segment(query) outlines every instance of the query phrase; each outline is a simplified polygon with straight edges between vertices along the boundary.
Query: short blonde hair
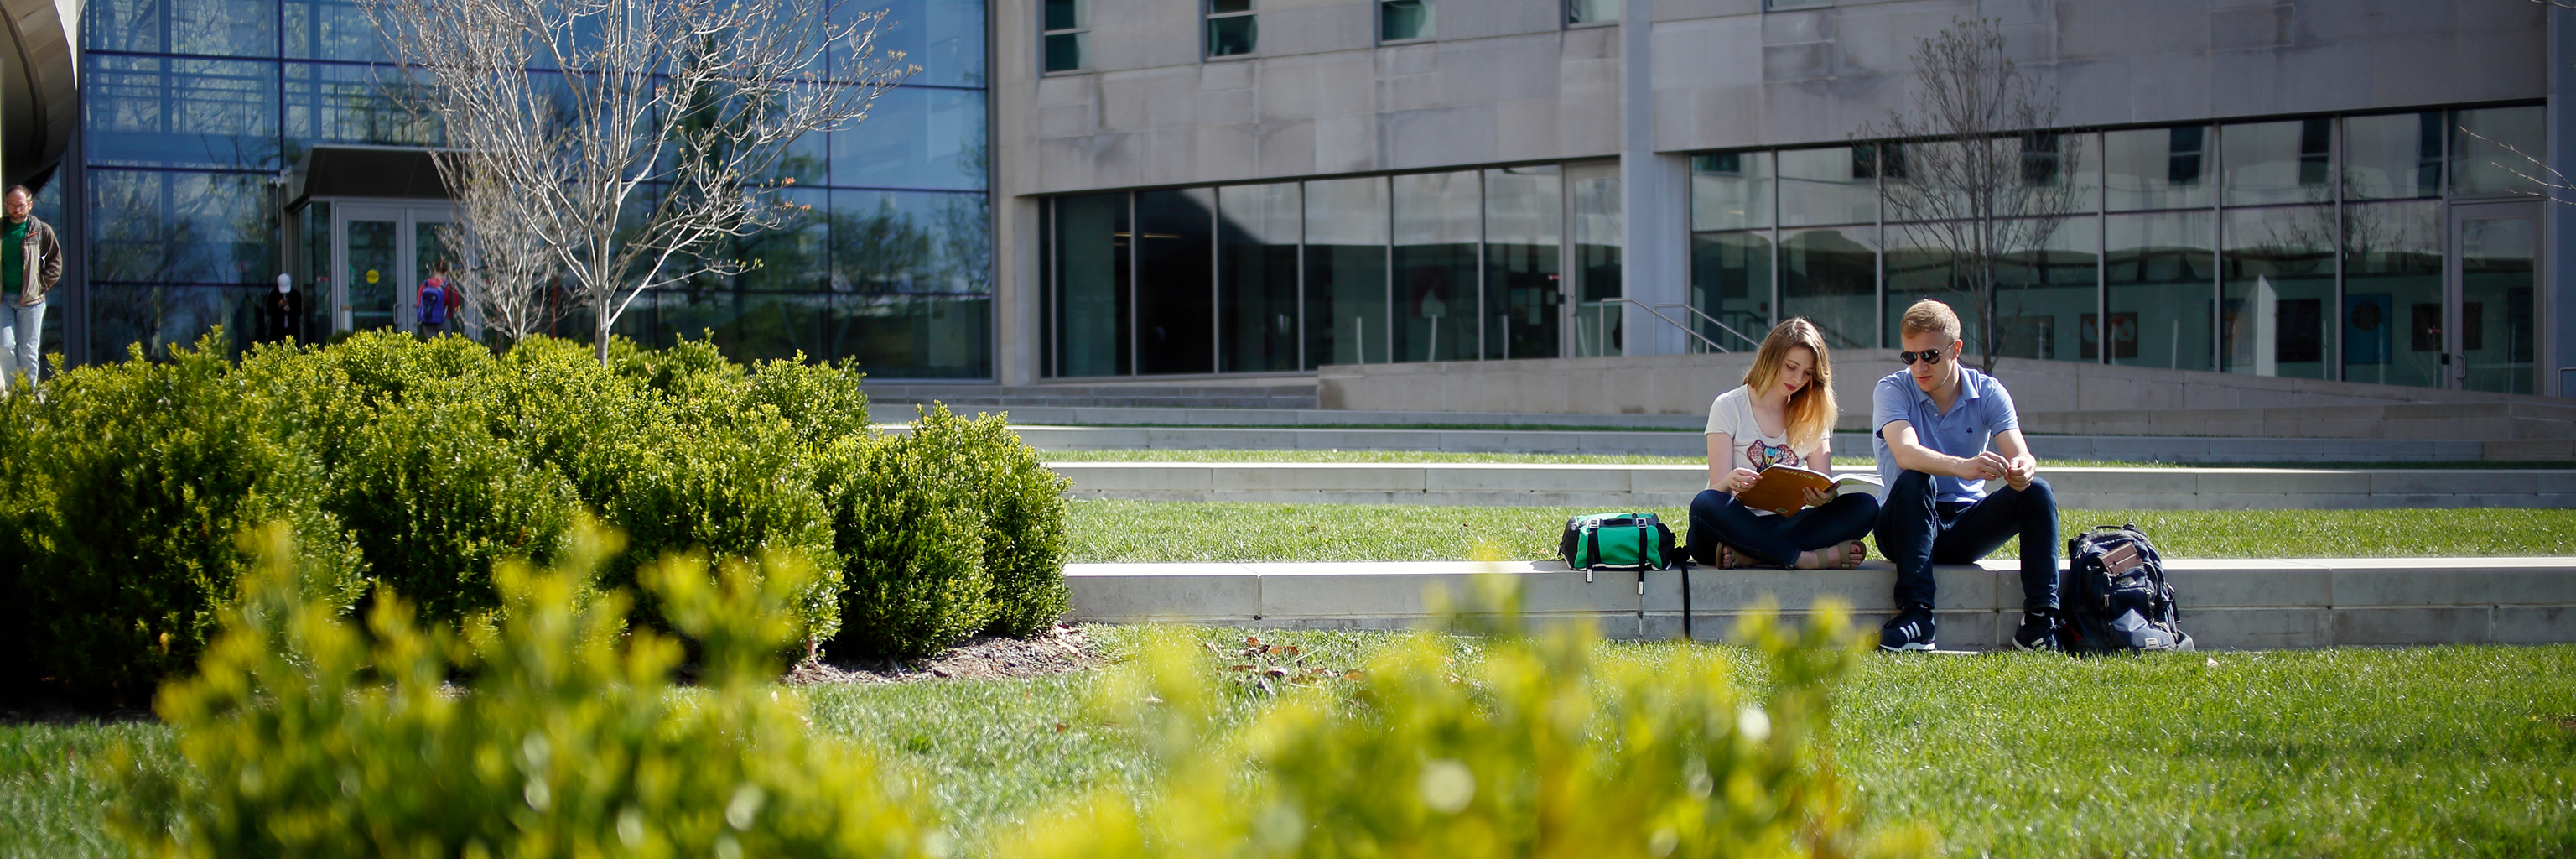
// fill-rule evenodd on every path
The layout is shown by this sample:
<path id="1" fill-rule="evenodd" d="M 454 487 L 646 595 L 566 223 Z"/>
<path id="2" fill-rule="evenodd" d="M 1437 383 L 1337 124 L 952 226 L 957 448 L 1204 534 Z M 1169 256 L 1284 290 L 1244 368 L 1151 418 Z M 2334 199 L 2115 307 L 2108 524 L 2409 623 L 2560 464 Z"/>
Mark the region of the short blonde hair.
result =
<path id="1" fill-rule="evenodd" d="M 1960 339 L 1961 325 L 1959 318 L 1948 304 L 1932 299 L 1922 299 L 1909 306 L 1902 316 L 1901 327 L 1902 334 L 1942 333 L 1955 341 Z"/>

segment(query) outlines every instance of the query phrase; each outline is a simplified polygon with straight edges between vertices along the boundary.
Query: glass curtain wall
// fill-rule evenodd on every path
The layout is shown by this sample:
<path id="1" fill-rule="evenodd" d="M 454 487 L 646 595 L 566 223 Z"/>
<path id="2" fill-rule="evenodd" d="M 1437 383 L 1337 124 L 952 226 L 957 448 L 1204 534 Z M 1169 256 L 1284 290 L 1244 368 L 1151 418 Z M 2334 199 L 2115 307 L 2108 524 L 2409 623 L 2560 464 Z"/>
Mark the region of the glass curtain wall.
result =
<path id="1" fill-rule="evenodd" d="M 1616 165 L 1584 165 L 1567 170 L 1570 189 L 1576 304 L 1572 315 L 1573 339 L 1571 355 L 1594 356 L 1624 353 L 1624 323 L 1629 315 L 1607 300 L 1621 297 L 1624 240 L 1619 179 Z"/>
<path id="2" fill-rule="evenodd" d="M 85 170 L 90 337 L 65 349 L 94 359 L 122 356 L 126 345 L 192 341 L 216 324 L 244 333 L 253 302 L 280 273 L 292 274 L 327 332 L 329 250 L 334 237 L 327 201 L 280 213 L 267 182 L 317 144 L 436 146 L 444 140 L 434 121 L 419 119 L 395 98 L 402 80 L 357 4 L 343 0 L 99 0 L 81 5 L 84 147 L 72 168 Z M 763 261 L 741 277 L 709 278 L 644 295 L 621 317 L 618 333 L 652 345 L 712 329 L 715 341 L 735 357 L 855 358 L 874 378 L 989 378 L 991 241 L 986 172 L 984 2 L 891 1 L 835 5 L 836 21 L 881 8 L 889 14 L 876 42 L 880 51 L 901 50 L 921 71 L 878 100 L 867 122 L 797 142 L 784 175 L 798 179 L 785 201 L 812 208 L 793 224 L 711 250 Z M 292 219 L 302 242 L 291 254 L 280 248 L 281 214 Z M 554 333 L 585 338 L 587 322 L 568 319 Z"/>
<path id="3" fill-rule="evenodd" d="M 1392 176 L 1393 259 L 1396 307 L 1392 349 L 1396 361 L 1471 360 L 1481 354 L 1478 255 L 1482 215 L 1478 171 L 1458 172 Z"/>
<path id="4" fill-rule="evenodd" d="M 1485 309 L 1484 358 L 1499 359 L 1559 356 L 1561 293 L 1559 263 L 1563 203 L 1559 169 L 1553 165 L 1485 170 Z"/>
<path id="5" fill-rule="evenodd" d="M 1780 249 L 1780 317 L 1805 316 L 1815 323 L 1833 348 L 1865 348 L 1878 342 L 1878 193 L 1876 187 L 1876 145 L 1863 145 L 1778 152 Z"/>
<path id="6" fill-rule="evenodd" d="M 1218 188 L 1220 372 L 1268 372 L 1300 369 L 1298 250 L 1301 238 L 1301 200 L 1297 183 L 1267 184 Z"/>
<path id="7" fill-rule="evenodd" d="M 1703 317 L 1692 318 L 1703 336 L 1729 350 L 1754 350 L 1772 325 L 1774 235 L 1771 229 L 1774 213 L 1773 153 L 1745 152 L 1698 156 L 1693 159 L 1691 179 L 1692 277 L 1690 303 Z"/>
<path id="8" fill-rule="evenodd" d="M 1140 192 L 1135 195 L 1135 326 L 1136 371 L 1141 375 L 1212 373 L 1213 369 L 1214 290 L 1213 226 L 1214 190 L 1207 187 Z"/>
<path id="9" fill-rule="evenodd" d="M 1054 362 L 1059 374 L 1067 376 L 1127 375 L 1133 368 L 1130 274 L 1132 263 L 1129 194 L 1095 194 L 1052 199 L 1052 314 L 1056 324 L 1053 340 L 1059 350 Z"/>
<path id="10" fill-rule="evenodd" d="M 1305 227 L 1304 280 L 1305 318 L 1305 370 L 1321 365 L 1390 362 L 1391 352 L 1388 179 L 1370 177 L 1304 182 Z"/>

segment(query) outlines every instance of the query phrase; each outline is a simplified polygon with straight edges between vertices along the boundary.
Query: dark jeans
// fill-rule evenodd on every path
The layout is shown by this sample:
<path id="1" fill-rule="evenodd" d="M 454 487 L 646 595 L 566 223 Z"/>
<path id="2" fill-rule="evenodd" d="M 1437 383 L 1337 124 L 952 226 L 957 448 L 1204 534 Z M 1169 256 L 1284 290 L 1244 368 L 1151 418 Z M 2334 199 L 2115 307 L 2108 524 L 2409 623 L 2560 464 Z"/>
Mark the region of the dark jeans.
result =
<path id="1" fill-rule="evenodd" d="M 1935 564 L 1969 564 L 1983 558 L 2014 536 L 2020 536 L 2021 577 L 2027 611 L 2054 610 L 2058 606 L 2057 573 L 2058 514 L 2052 491 L 2044 479 L 2034 479 L 2027 489 L 2015 490 L 1997 480 L 1989 484 L 1999 487 L 1971 505 L 1936 504 L 1930 475 L 1910 470 L 1900 472 L 1879 512 L 1875 539 L 1881 551 L 1896 565 L 1898 574 L 1895 595 L 1898 607 L 1933 606 L 1935 583 L 1931 568 Z"/>
<path id="2" fill-rule="evenodd" d="M 1878 501 L 1867 494 L 1842 495 L 1825 504 L 1785 516 L 1763 516 L 1737 502 L 1732 495 L 1711 489 L 1700 492 L 1689 507 L 1689 550 L 1695 563 L 1714 564 L 1716 546 L 1722 542 L 1756 559 L 1786 567 L 1794 567 L 1800 553 L 1866 537 L 1878 513 Z"/>

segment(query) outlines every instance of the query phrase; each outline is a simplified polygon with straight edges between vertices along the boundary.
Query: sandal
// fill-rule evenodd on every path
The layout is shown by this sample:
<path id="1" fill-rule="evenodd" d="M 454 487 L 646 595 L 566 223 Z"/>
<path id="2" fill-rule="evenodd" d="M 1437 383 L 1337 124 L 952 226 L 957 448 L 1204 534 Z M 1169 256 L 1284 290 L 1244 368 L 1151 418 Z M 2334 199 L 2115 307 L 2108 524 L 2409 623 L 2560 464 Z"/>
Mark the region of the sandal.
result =
<path id="1" fill-rule="evenodd" d="M 1835 569 L 1844 570 L 1855 569 L 1866 556 L 1866 546 L 1856 539 L 1803 554 L 1814 556 L 1815 565 L 1811 567 L 1797 567 L 1797 569 L 1809 569 L 1822 570 Z"/>
<path id="2" fill-rule="evenodd" d="M 1734 550 L 1731 546 L 1722 543 L 1717 545 L 1715 552 L 1715 561 L 1711 566 L 1716 569 L 1735 569 L 1750 566 L 1749 559 Z"/>

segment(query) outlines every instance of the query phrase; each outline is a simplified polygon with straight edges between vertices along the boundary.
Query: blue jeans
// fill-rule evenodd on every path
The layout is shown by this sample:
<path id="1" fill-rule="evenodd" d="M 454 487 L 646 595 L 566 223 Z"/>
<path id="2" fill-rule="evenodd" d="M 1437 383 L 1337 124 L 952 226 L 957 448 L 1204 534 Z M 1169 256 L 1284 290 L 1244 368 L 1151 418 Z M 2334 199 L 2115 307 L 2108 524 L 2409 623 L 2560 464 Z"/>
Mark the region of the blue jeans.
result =
<path id="1" fill-rule="evenodd" d="M 19 305 L 20 294 L 0 295 L 0 307 L 5 307 L 5 316 L 0 316 L 0 392 L 5 392 L 15 385 L 24 384 L 31 389 L 41 370 L 41 342 L 44 311 L 50 299 L 40 299 L 32 306 Z"/>
<path id="2" fill-rule="evenodd" d="M 1785 567 L 1794 567 L 1801 552 L 1812 551 L 1865 537 L 1878 515 L 1878 500 L 1866 494 L 1844 494 L 1827 503 L 1785 516 L 1763 516 L 1741 504 L 1730 494 L 1711 489 L 1697 494 L 1689 508 L 1689 549 L 1694 562 L 1713 565 L 1716 546 L 1722 542 L 1755 559 Z"/>
<path id="3" fill-rule="evenodd" d="M 1896 602 L 1900 608 L 1933 605 L 1935 589 L 1933 564 L 1971 564 L 2001 547 L 2009 538 L 2020 536 L 2021 575 L 2026 611 L 2052 611 L 2058 607 L 2057 551 L 2058 514 L 2052 491 L 2044 479 L 2034 479 L 2026 490 L 2015 490 L 2003 484 L 1972 504 L 1936 503 L 1929 474 L 1901 470 L 1879 512 L 1876 533 L 1877 546 L 1897 566 Z"/>

